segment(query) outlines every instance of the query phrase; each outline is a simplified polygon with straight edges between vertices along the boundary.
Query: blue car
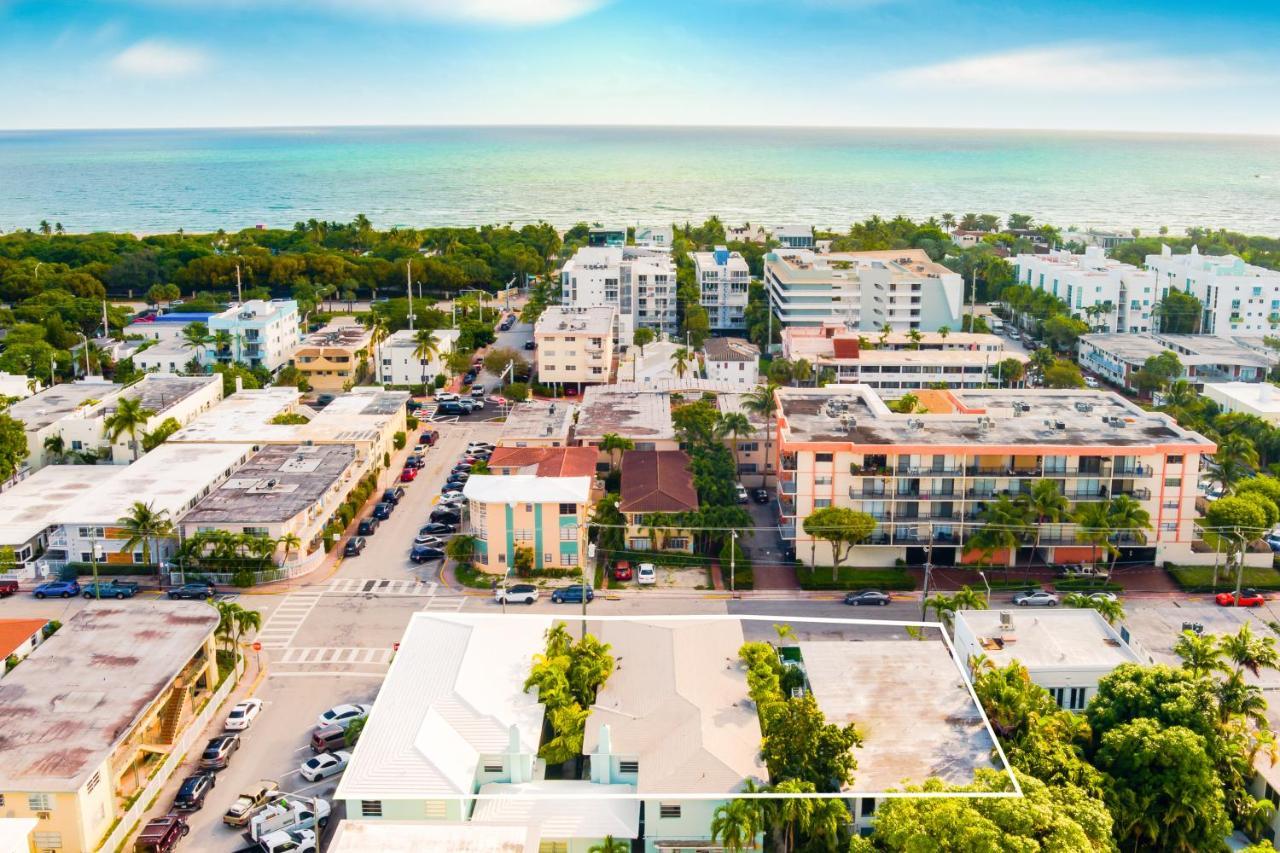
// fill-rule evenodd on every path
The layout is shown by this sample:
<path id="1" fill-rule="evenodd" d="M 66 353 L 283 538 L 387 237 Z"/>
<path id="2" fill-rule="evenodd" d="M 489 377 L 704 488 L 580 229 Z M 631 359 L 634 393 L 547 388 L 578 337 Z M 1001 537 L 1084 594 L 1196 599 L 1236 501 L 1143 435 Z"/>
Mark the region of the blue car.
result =
<path id="1" fill-rule="evenodd" d="M 44 599 L 48 597 L 54 597 L 69 598 L 80 594 L 81 588 L 78 582 L 74 580 L 68 581 L 51 581 L 34 588 L 34 597 L 38 599 Z"/>
<path id="2" fill-rule="evenodd" d="M 581 603 L 583 600 L 584 588 L 582 584 L 577 584 L 570 586 L 561 588 L 554 590 L 551 596 L 551 600 L 556 603 Z M 594 592 L 591 586 L 587 585 L 585 589 L 586 600 L 588 603 L 594 600 Z"/>

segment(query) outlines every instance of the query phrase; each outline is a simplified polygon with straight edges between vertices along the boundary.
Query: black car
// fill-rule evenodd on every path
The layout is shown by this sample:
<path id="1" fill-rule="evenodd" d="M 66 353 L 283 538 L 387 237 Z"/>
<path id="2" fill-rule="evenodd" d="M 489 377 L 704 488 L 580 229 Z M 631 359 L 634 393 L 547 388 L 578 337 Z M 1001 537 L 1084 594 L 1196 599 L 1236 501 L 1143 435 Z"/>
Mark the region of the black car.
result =
<path id="1" fill-rule="evenodd" d="M 375 534 L 380 522 L 378 518 L 371 516 L 360 521 L 357 530 L 358 536 L 369 536 Z"/>
<path id="2" fill-rule="evenodd" d="M 473 467 L 473 463 L 469 463 L 464 461 L 457 464 L 452 470 L 451 474 L 465 473 L 469 473 Z"/>
<path id="3" fill-rule="evenodd" d="M 466 483 L 470 476 L 469 472 L 453 472 L 449 478 L 449 482 L 453 482 Z"/>
<path id="4" fill-rule="evenodd" d="M 389 518 L 394 509 L 394 504 L 386 502 L 379 502 L 374 508 L 372 514 L 373 518 L 380 520 L 385 520 Z"/>
<path id="5" fill-rule="evenodd" d="M 441 535 L 450 534 L 456 532 L 457 528 L 456 524 L 434 521 L 422 527 L 419 532 L 424 535 Z"/>
<path id="6" fill-rule="evenodd" d="M 752 491 L 753 500 L 758 504 L 767 504 L 770 500 L 768 491 L 763 488 L 757 488 Z"/>
<path id="7" fill-rule="evenodd" d="M 363 536 L 355 536 L 348 540 L 344 548 L 343 557 L 354 557 L 359 556 L 366 546 L 367 542 Z"/>
<path id="8" fill-rule="evenodd" d="M 478 375 L 473 371 L 468 371 L 464 376 L 464 384 L 470 384 L 474 382 Z"/>
<path id="9" fill-rule="evenodd" d="M 399 487 L 385 489 L 382 497 L 382 501 L 390 504 L 397 505 L 404 496 L 405 492 L 403 488 Z"/>
<path id="10" fill-rule="evenodd" d="M 411 549 L 409 557 L 412 562 L 417 563 L 422 563 L 437 559 L 441 559 L 445 556 L 445 552 L 441 549 L 423 545 L 414 545 Z"/>
<path id="11" fill-rule="evenodd" d="M 466 484 L 458 481 L 449 481 L 442 489 L 442 494 L 446 494 L 452 492 L 462 492 Z"/>
<path id="12" fill-rule="evenodd" d="M 180 786 L 174 800 L 173 809 L 180 811 L 194 811 L 201 809 L 208 793 L 216 784 L 216 775 L 211 772 L 204 772 L 187 777 Z"/>
<path id="13" fill-rule="evenodd" d="M 425 465 L 425 461 L 421 455 L 413 454 L 406 458 L 405 465 L 406 468 L 422 469 Z"/>
<path id="14" fill-rule="evenodd" d="M 216 596 L 216 587 L 210 582 L 192 582 L 167 590 L 167 595 L 170 599 L 203 600 Z"/>
<path id="15" fill-rule="evenodd" d="M 438 415 L 460 415 L 469 414 L 472 410 L 470 406 L 463 406 L 461 401 L 446 401 L 439 404 L 436 413 Z"/>
<path id="16" fill-rule="evenodd" d="M 452 524 L 456 524 L 460 522 L 462 516 L 449 507 L 437 507 L 430 515 L 431 521 L 442 522 Z"/>
<path id="17" fill-rule="evenodd" d="M 536 350 L 536 341 L 531 340 L 524 343 L 524 349 L 529 351 Z"/>
<path id="18" fill-rule="evenodd" d="M 551 599 L 553 603 L 580 603 L 583 601 L 584 591 L 583 585 L 579 583 L 571 586 L 556 589 L 552 592 Z M 594 597 L 594 592 L 592 587 L 588 585 L 585 587 L 585 595 L 587 603 L 593 601 Z"/>
<path id="19" fill-rule="evenodd" d="M 231 754 L 239 748 L 240 740 L 238 735 L 223 735 L 210 739 L 199 760 L 199 768 L 216 770 L 225 768 L 228 764 Z"/>
<path id="20" fill-rule="evenodd" d="M 845 595 L 844 602 L 846 605 L 857 606 L 884 606 L 889 604 L 891 600 L 889 595 L 880 591 L 872 590 L 865 590 L 856 592 L 850 592 Z"/>

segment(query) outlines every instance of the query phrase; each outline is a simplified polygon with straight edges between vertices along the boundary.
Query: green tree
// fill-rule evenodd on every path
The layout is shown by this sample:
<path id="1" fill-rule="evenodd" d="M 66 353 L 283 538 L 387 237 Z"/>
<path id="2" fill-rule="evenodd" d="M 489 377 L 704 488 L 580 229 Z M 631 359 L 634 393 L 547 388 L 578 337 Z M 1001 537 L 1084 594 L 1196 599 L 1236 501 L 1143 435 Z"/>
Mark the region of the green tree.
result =
<path id="1" fill-rule="evenodd" d="M 4 482 L 11 478 L 17 471 L 19 466 L 28 454 L 28 448 L 25 429 L 22 422 L 5 413 L 0 412 L 0 482 Z"/>
<path id="2" fill-rule="evenodd" d="M 1043 383 L 1046 388 L 1063 389 L 1084 388 L 1085 384 L 1083 376 L 1078 366 L 1073 363 L 1062 360 L 1058 360 L 1043 373 Z"/>
<path id="3" fill-rule="evenodd" d="M 634 440 L 620 436 L 615 433 L 606 433 L 602 437 L 599 447 L 600 451 L 607 453 L 610 459 L 610 469 L 615 471 L 619 469 L 621 455 L 626 452 L 635 449 Z"/>
<path id="4" fill-rule="evenodd" d="M 207 324 L 198 321 L 189 324 L 182 330 L 182 338 L 184 347 L 195 350 L 197 359 L 202 359 L 204 352 L 208 345 L 214 341 Z"/>
<path id="5" fill-rule="evenodd" d="M 103 424 L 110 442 L 115 443 L 122 435 L 128 435 L 134 460 L 139 457 L 138 436 L 140 432 L 155 412 L 142 406 L 141 398 L 120 397 L 115 404 L 115 411 L 104 419 Z"/>
<path id="6" fill-rule="evenodd" d="M 1096 610 L 1108 623 L 1113 625 L 1124 618 L 1124 608 L 1118 600 L 1102 597 L 1094 597 L 1078 592 L 1074 592 L 1067 595 L 1063 600 L 1064 605 L 1074 608 L 1089 609 Z"/>
<path id="7" fill-rule="evenodd" d="M 1048 524 L 1060 524 L 1069 517 L 1071 509 L 1069 500 L 1061 493 L 1058 481 L 1045 479 L 1034 483 L 1029 494 L 1021 499 L 1026 511 L 1027 521 L 1034 525 L 1033 558 L 1038 554 L 1043 535 L 1044 526 Z"/>
<path id="8" fill-rule="evenodd" d="M 655 331 L 651 327 L 643 326 L 634 330 L 633 335 L 633 344 L 639 348 L 641 357 L 643 357 L 644 347 L 654 342 L 656 335 Z"/>
<path id="9" fill-rule="evenodd" d="M 479 540 L 476 536 L 467 534 L 459 534 L 450 538 L 445 547 L 446 556 L 461 564 L 470 563 L 475 554 Z"/>
<path id="10" fill-rule="evenodd" d="M 1224 490 L 1230 490 L 1236 482 L 1242 479 L 1258 466 L 1259 460 L 1256 444 L 1245 435 L 1239 432 L 1232 432 L 1222 437 L 1218 444 L 1218 449 L 1213 458 L 1218 467 L 1216 479 L 1222 486 Z"/>
<path id="11" fill-rule="evenodd" d="M 869 514 L 844 507 L 831 506 L 818 509 L 808 515 L 803 522 L 803 529 L 806 535 L 826 542 L 831 546 L 832 558 L 832 580 L 837 580 L 840 565 L 854 547 L 869 539 L 876 526 L 876 520 Z"/>
<path id="12" fill-rule="evenodd" d="M 415 333 L 413 356 L 420 360 L 422 384 L 426 385 L 428 369 L 431 361 L 437 358 L 440 352 L 440 342 L 432 329 L 420 329 Z"/>
<path id="13" fill-rule="evenodd" d="M 1013 387 L 1025 378 L 1025 368 L 1023 362 L 1016 358 L 1009 357 L 998 362 L 998 374 L 1001 385 L 1005 387 Z"/>
<path id="14" fill-rule="evenodd" d="M 529 397 L 529 389 L 527 384 L 522 382 L 513 382 L 506 385 L 503 389 L 503 395 L 508 401 L 513 403 L 526 401 Z"/>
<path id="15" fill-rule="evenodd" d="M 1135 372 L 1131 378 L 1132 385 L 1139 391 L 1148 394 L 1165 389 L 1175 379 L 1182 375 L 1184 368 L 1176 353 L 1166 350 L 1159 354 L 1148 357 L 1141 368 Z"/>
<path id="16" fill-rule="evenodd" d="M 730 438 L 735 473 L 742 471 L 739 462 L 739 442 L 742 436 L 752 434 L 754 430 L 747 416 L 741 412 L 730 412 L 720 414 L 716 423 L 715 430 L 716 436 L 722 439 Z"/>
<path id="17" fill-rule="evenodd" d="M 156 552 L 153 548 L 153 543 L 157 545 L 160 539 L 172 538 L 175 534 L 175 528 L 166 509 L 155 510 L 153 504 L 136 501 L 131 506 L 129 513 L 117 520 L 122 531 L 127 537 L 120 547 L 122 551 L 131 552 L 140 545 L 142 549 L 142 563 L 152 564 L 152 557 Z"/>
<path id="18" fill-rule="evenodd" d="M 149 452 L 162 444 L 173 434 L 181 429 L 181 425 L 174 417 L 167 417 L 155 429 L 144 433 L 142 440 L 142 448 L 144 452 Z"/>
<path id="19" fill-rule="evenodd" d="M 1116 551 L 1111 539 L 1115 532 L 1112 526 L 1112 518 L 1108 504 L 1099 502 L 1088 502 L 1079 505 L 1071 518 L 1077 526 L 1076 535 L 1077 539 L 1090 545 L 1092 549 L 1092 562 L 1096 570 L 1100 549 L 1103 554 L 1109 555 Z"/>
<path id="20" fill-rule="evenodd" d="M 528 363 L 521 353 L 511 348 L 500 347 L 491 350 L 486 354 L 483 363 L 485 370 L 495 375 L 499 375 L 506 371 L 509 365 L 513 365 L 511 380 L 515 380 L 527 376 L 529 369 Z"/>
<path id="21" fill-rule="evenodd" d="M 827 722 L 812 695 L 807 693 L 802 697 L 789 699 L 775 705 L 764 720 L 761 753 L 773 779 L 806 781 L 819 792 L 836 792 L 851 782 L 857 765 L 852 749 L 861 744 L 861 739 L 853 724 L 841 725 Z"/>
<path id="22" fill-rule="evenodd" d="M 741 403 L 743 410 L 766 420 L 767 424 L 765 434 L 765 451 L 766 465 L 771 464 L 773 457 L 771 450 L 771 444 L 774 434 L 774 419 L 777 409 L 776 393 L 778 386 L 772 383 L 757 386 L 743 396 Z"/>
<path id="23" fill-rule="evenodd" d="M 671 358 L 672 364 L 672 371 L 677 378 L 683 379 L 689 371 L 689 365 L 692 361 L 696 366 L 696 356 L 688 349 L 684 347 L 680 347 L 674 351 Z"/>
<path id="24" fill-rule="evenodd" d="M 43 442 L 43 449 L 49 456 L 49 460 L 51 464 L 60 464 L 64 463 L 67 457 L 67 453 L 65 440 L 61 433 L 55 433 L 46 437 Z"/>
<path id="25" fill-rule="evenodd" d="M 1266 515 L 1257 502 L 1248 495 L 1242 497 L 1228 496 L 1210 503 L 1204 519 L 1204 539 L 1225 554 L 1228 570 L 1248 544 L 1268 529 Z"/>
<path id="26" fill-rule="evenodd" d="M 1217 636 L 1210 634 L 1198 634 L 1189 630 L 1184 630 L 1176 641 L 1173 651 L 1182 661 L 1182 667 L 1193 675 L 1202 676 L 1224 670 L 1223 653 Z"/>
<path id="27" fill-rule="evenodd" d="M 736 853 L 745 849 L 755 849 L 756 839 L 764 828 L 764 818 L 760 799 L 735 799 L 716 807 L 710 828 L 712 841 L 719 841 L 725 851 Z"/>

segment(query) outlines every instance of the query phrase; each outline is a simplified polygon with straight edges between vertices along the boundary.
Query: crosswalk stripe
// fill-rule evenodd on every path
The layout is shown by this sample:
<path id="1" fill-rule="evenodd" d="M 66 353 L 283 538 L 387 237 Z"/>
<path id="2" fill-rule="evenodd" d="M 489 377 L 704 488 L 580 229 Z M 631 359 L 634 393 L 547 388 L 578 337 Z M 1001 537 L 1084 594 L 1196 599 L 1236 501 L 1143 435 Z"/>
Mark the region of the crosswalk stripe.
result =
<path id="1" fill-rule="evenodd" d="M 384 666 L 389 664 L 393 653 L 391 649 L 363 647 L 291 647 L 283 650 L 278 663 L 290 665 L 327 665 Z"/>
<path id="2" fill-rule="evenodd" d="M 423 582 L 415 580 L 393 579 L 373 579 L 345 578 L 332 580 L 326 589 L 325 593 L 339 595 L 366 595 L 364 594 L 399 596 L 434 596 L 439 585 L 434 582 Z"/>

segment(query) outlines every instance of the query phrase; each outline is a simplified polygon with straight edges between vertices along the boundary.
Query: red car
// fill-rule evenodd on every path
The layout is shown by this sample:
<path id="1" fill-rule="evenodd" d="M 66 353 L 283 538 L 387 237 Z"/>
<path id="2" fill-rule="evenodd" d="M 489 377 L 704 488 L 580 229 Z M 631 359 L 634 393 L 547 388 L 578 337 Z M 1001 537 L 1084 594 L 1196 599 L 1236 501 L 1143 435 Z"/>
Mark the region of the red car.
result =
<path id="1" fill-rule="evenodd" d="M 619 561 L 613 566 L 612 574 L 614 579 L 620 581 L 626 581 L 631 580 L 633 576 L 633 571 L 628 561 Z"/>
<path id="2" fill-rule="evenodd" d="M 1236 594 L 1226 592 L 1217 594 L 1215 598 L 1217 605 L 1224 606 L 1254 607 L 1263 605 L 1266 601 L 1265 596 L 1254 589 L 1243 589 L 1237 599 Z"/>
<path id="3" fill-rule="evenodd" d="M 418 469 L 413 467 L 407 467 L 403 469 L 400 479 L 401 482 L 410 482 L 414 480 L 418 473 Z"/>
<path id="4" fill-rule="evenodd" d="M 436 442 L 438 438 L 438 431 L 427 429 L 422 432 L 420 436 L 420 441 L 432 447 Z"/>

